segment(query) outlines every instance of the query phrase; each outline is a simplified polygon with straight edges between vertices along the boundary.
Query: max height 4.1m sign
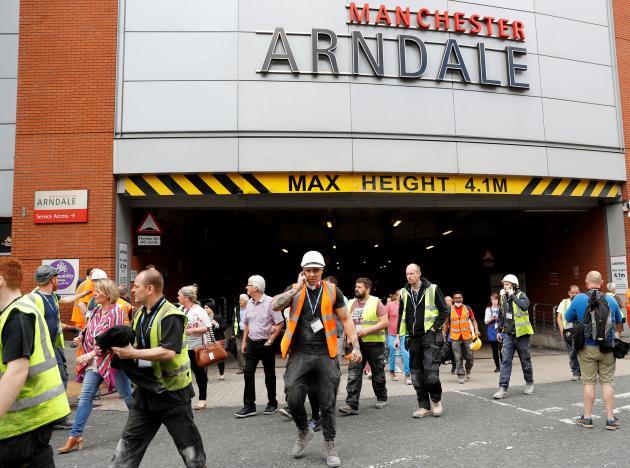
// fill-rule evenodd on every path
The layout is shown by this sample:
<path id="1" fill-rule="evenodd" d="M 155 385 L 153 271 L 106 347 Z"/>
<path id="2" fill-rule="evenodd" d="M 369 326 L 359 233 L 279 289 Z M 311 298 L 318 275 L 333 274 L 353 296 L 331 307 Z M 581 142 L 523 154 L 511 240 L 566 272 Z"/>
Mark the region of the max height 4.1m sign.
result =
<path id="1" fill-rule="evenodd" d="M 66 191 L 36 191 L 34 203 L 34 223 L 39 224 L 68 223 L 84 223 L 88 221 L 88 190 L 68 190 Z"/>

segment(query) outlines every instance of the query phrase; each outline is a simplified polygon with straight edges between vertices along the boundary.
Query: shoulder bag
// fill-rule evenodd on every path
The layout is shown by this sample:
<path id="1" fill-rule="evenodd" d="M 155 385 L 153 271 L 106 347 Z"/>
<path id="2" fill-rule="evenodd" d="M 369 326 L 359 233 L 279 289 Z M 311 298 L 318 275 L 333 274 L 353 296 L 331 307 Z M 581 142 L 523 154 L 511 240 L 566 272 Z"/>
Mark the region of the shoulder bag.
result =
<path id="1" fill-rule="evenodd" d="M 201 368 L 204 368 L 212 364 L 224 361 L 228 356 L 224 348 L 224 340 L 216 341 L 211 326 L 202 337 L 202 345 L 194 348 L 195 358 L 197 366 Z"/>

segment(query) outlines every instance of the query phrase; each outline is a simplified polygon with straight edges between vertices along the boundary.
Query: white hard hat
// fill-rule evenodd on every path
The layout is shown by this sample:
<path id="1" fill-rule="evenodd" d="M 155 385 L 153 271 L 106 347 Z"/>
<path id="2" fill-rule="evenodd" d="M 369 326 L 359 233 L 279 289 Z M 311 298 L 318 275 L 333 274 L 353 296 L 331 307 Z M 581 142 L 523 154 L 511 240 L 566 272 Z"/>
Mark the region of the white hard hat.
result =
<path id="1" fill-rule="evenodd" d="M 325 264 L 324 258 L 320 252 L 316 251 L 309 251 L 304 254 L 301 264 L 303 268 L 309 267 L 324 268 Z"/>
<path id="2" fill-rule="evenodd" d="M 94 280 L 102 279 L 106 279 L 108 278 L 106 273 L 103 270 L 99 269 L 93 269 L 91 275 L 91 279 Z"/>
<path id="3" fill-rule="evenodd" d="M 511 274 L 507 274 L 502 280 L 502 282 L 509 282 L 513 284 L 517 287 L 519 287 L 519 284 L 518 279 L 515 275 Z"/>

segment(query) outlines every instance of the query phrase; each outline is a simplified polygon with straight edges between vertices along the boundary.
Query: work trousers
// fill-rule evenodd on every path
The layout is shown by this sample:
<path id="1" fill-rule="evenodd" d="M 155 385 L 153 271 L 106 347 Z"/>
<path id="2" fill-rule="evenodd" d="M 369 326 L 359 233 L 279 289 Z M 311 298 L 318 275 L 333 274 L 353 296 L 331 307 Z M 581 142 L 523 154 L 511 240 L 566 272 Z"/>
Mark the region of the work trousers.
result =
<path id="1" fill-rule="evenodd" d="M 530 335 L 524 335 L 518 338 L 513 334 L 503 333 L 502 356 L 502 360 L 500 370 L 500 377 L 499 386 L 508 389 L 512 370 L 512 363 L 515 351 L 517 352 L 520 360 L 524 378 L 526 384 L 533 384 L 534 382 L 530 348 Z"/>
<path id="2" fill-rule="evenodd" d="M 199 391 L 199 401 L 206 401 L 207 397 L 207 389 L 208 379 L 206 369 L 198 366 L 196 362 L 195 351 L 189 349 L 188 352 L 192 370 L 196 380 Z"/>
<path id="3" fill-rule="evenodd" d="M 456 372 L 459 377 L 465 377 L 466 374 L 470 374 L 474 361 L 472 349 L 470 347 L 472 339 L 467 340 L 452 340 L 452 349 L 456 366 Z"/>
<path id="4" fill-rule="evenodd" d="M 490 341 L 491 346 L 492 350 L 493 359 L 495 364 L 496 369 L 500 369 L 501 355 L 501 343 L 498 341 Z"/>
<path id="5" fill-rule="evenodd" d="M 190 402 L 166 410 L 152 411 L 141 410 L 134 407 L 130 409 L 127 423 L 123 431 L 122 437 L 117 446 L 111 461 L 110 468 L 137 468 L 140 464 L 147 448 L 162 424 L 164 424 L 172 438 L 187 468 L 206 468 L 206 457 L 201 436 L 194 422 Z"/>
<path id="6" fill-rule="evenodd" d="M 46 425 L 24 434 L 19 435 L 8 439 L 0 440 L 0 468 L 54 468 L 55 464 L 53 458 L 53 450 L 49 443 L 53 432 L 52 425 Z"/>
<path id="7" fill-rule="evenodd" d="M 387 401 L 387 395 L 384 359 L 384 343 L 368 343 L 360 342 L 360 349 L 362 356 L 362 362 L 350 362 L 348 370 L 347 393 L 346 403 L 354 409 L 358 409 L 363 379 L 363 370 L 368 363 L 372 371 L 372 386 L 375 394 L 378 401 Z"/>
<path id="8" fill-rule="evenodd" d="M 327 441 L 333 441 L 336 435 L 335 407 L 340 377 L 340 370 L 338 358 L 330 358 L 328 354 L 310 354 L 297 351 L 290 353 L 288 360 L 284 377 L 286 401 L 298 430 L 305 430 L 309 427 L 305 405 L 305 400 L 309 391 L 314 391 L 317 397 L 324 438 Z"/>
<path id="9" fill-rule="evenodd" d="M 248 338 L 245 356 L 245 361 L 244 378 L 245 384 L 243 401 L 246 408 L 255 409 L 256 394 L 255 391 L 255 372 L 259 361 L 262 361 L 265 377 L 265 383 L 267 390 L 268 400 L 268 404 L 277 406 L 276 391 L 275 360 L 275 356 L 273 346 L 264 346 L 265 340 L 259 340 L 255 341 Z"/>
<path id="10" fill-rule="evenodd" d="M 581 371 L 580 364 L 578 358 L 578 354 L 574 347 L 573 340 L 569 341 L 565 340 L 566 348 L 568 353 L 569 359 L 570 367 L 572 374 L 577 376 L 581 376 Z"/>
<path id="11" fill-rule="evenodd" d="M 436 334 L 430 331 L 420 336 L 412 335 L 407 337 L 407 341 L 410 354 L 410 362 L 412 382 L 416 391 L 418 400 L 419 408 L 430 409 L 430 401 L 436 403 L 441 401 L 442 392 L 442 388 L 439 376 L 439 369 L 441 357 L 441 348 L 436 341 Z"/>

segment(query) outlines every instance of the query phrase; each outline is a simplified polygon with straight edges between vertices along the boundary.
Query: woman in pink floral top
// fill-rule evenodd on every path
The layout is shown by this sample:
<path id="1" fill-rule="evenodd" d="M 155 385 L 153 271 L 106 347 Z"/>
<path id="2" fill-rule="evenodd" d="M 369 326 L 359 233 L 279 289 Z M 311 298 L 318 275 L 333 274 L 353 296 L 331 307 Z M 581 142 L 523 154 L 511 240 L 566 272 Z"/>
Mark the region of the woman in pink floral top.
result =
<path id="1" fill-rule="evenodd" d="M 102 334 L 114 326 L 125 324 L 126 316 L 123 310 L 116 302 L 119 297 L 117 286 L 111 279 L 94 280 L 94 299 L 98 306 L 90 317 L 82 335 L 76 339 L 81 345 L 83 353 L 77 357 L 77 381 L 83 382 L 75 419 L 70 435 L 65 446 L 59 449 L 59 453 L 67 453 L 75 449 L 80 450 L 83 446 L 83 438 L 82 434 L 93 407 L 93 399 L 97 392 L 101 383 L 115 380 L 117 391 L 129 409 L 133 402 L 130 382 L 124 372 L 111 368 L 112 353 L 101 353 L 96 344 L 96 337 Z"/>

